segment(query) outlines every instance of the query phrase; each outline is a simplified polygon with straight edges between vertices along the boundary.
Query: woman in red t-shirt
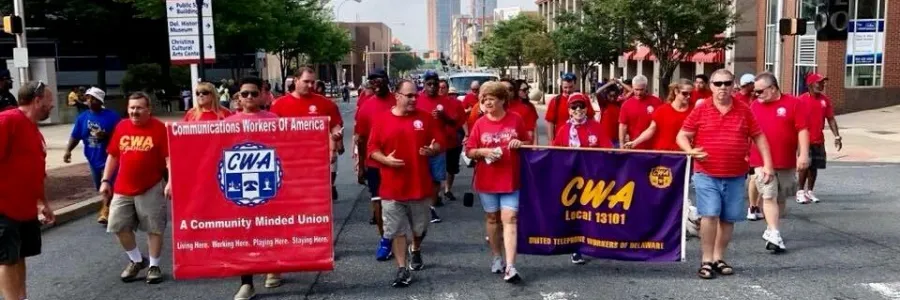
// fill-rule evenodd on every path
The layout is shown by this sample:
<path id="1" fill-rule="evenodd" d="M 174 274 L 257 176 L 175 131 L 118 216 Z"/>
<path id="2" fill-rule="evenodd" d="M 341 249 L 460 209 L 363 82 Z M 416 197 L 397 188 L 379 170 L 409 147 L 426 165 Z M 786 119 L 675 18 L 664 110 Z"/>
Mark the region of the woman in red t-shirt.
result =
<path id="1" fill-rule="evenodd" d="M 625 143 L 624 148 L 629 149 L 634 148 L 643 143 L 652 143 L 652 150 L 681 151 L 681 149 L 676 142 L 676 137 L 681 128 L 684 121 L 691 110 L 690 102 L 692 93 L 694 89 L 693 83 L 686 79 L 681 79 L 669 89 L 676 91 L 674 96 L 670 102 L 659 107 L 653 114 L 650 126 L 632 141 Z"/>
<path id="2" fill-rule="evenodd" d="M 599 122 L 605 133 L 614 148 L 619 148 L 618 133 L 619 125 L 618 120 L 620 113 L 620 108 L 621 104 L 626 98 L 622 98 L 620 86 L 614 83 L 613 85 L 605 85 L 600 88 L 596 94 L 596 104 L 595 111 L 599 112 L 595 116 L 595 120 Z"/>
<path id="3" fill-rule="evenodd" d="M 520 176 L 518 148 L 529 141 L 526 127 L 521 117 L 517 114 L 507 112 L 505 108 L 507 101 L 513 96 L 501 82 L 489 82 L 481 86 L 479 98 L 481 108 L 484 112 L 484 116 L 478 119 L 473 125 L 465 144 L 466 154 L 468 158 L 482 160 L 476 163 L 473 187 L 478 194 L 486 214 L 486 227 L 493 259 L 491 269 L 493 273 L 505 273 L 504 280 L 508 282 L 517 282 L 520 278 L 514 266 L 517 246 L 517 225 L 516 221 L 519 201 Z M 502 239 L 506 257 L 505 262 L 501 253 L 500 225 L 498 220 L 502 221 Z"/>
<path id="4" fill-rule="evenodd" d="M 568 98 L 569 117 L 569 121 L 563 126 L 559 128 L 552 143 L 553 146 L 569 147 L 600 148 L 612 148 L 611 140 L 598 122 L 588 117 L 586 108 L 588 104 L 588 100 L 586 96 L 580 93 L 574 93 Z"/>
<path id="5" fill-rule="evenodd" d="M 195 93 L 195 97 L 193 101 L 193 108 L 187 111 L 183 119 L 185 121 L 209 121 L 222 120 L 233 114 L 218 101 L 219 96 L 215 87 L 215 86 L 207 82 L 202 82 L 197 85 Z"/>

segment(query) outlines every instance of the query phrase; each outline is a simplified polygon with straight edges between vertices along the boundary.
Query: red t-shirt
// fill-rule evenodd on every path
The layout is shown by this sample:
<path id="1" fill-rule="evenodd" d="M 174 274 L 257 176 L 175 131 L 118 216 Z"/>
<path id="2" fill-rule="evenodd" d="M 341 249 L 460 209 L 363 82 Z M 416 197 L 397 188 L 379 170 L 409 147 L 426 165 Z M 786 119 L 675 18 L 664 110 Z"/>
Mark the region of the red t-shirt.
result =
<path id="1" fill-rule="evenodd" d="M 386 112 L 375 116 L 379 121 L 379 126 L 372 128 L 367 144 L 369 155 L 377 150 L 387 156 L 394 151 L 394 157 L 404 161 L 405 165 L 398 168 L 390 167 L 378 164 L 381 177 L 379 193 L 382 198 L 387 200 L 402 201 L 420 200 L 430 196 L 434 193 L 434 186 L 431 178 L 429 166 L 429 157 L 419 154 L 419 148 L 431 145 L 432 139 L 441 144 L 443 133 L 430 113 L 431 112 L 417 111 L 405 116 L 397 116 L 390 112 Z"/>
<path id="2" fill-rule="evenodd" d="M 763 102 L 755 101 L 751 106 L 751 110 L 768 142 L 774 169 L 791 169 L 796 168 L 798 144 L 798 132 L 808 128 L 808 117 L 805 106 L 796 98 L 784 93 L 781 98 L 773 102 Z M 763 166 L 762 158 L 756 146 L 750 148 L 750 165 L 754 167 Z"/>
<path id="3" fill-rule="evenodd" d="M 682 112 L 677 111 L 672 105 L 667 104 L 659 107 L 654 113 L 652 117 L 656 125 L 656 130 L 652 140 L 653 150 L 682 151 L 676 142 L 676 138 L 678 133 L 681 129 L 684 121 L 690 112 L 689 108 Z"/>
<path id="4" fill-rule="evenodd" d="M 502 151 L 500 159 L 489 164 L 483 161 L 476 164 L 473 186 L 474 190 L 481 193 L 512 193 L 520 188 L 520 180 L 519 155 L 517 150 L 512 151 L 507 147 L 511 139 L 518 139 L 525 143 L 529 142 L 524 122 L 518 114 L 508 113 L 498 121 L 493 121 L 486 117 L 479 118 L 474 125 L 465 144 L 465 149 L 492 148 L 500 147 Z"/>
<path id="5" fill-rule="evenodd" d="M 463 105 L 464 109 L 469 109 L 477 105 L 479 101 L 478 100 L 478 95 L 471 92 L 468 92 L 464 97 L 463 101 Z"/>
<path id="6" fill-rule="evenodd" d="M 37 203 L 46 196 L 44 182 L 46 175 L 45 169 L 46 149 L 44 139 L 37 125 L 19 109 L 14 107 L 0 113 L 0 170 L 3 170 L 0 182 L 0 215 L 19 221 L 29 221 L 37 218 Z"/>
<path id="7" fill-rule="evenodd" d="M 357 109 L 355 114 L 355 118 L 358 118 L 359 113 L 365 101 L 368 100 L 369 97 L 378 97 L 375 95 L 367 95 L 363 94 L 358 96 L 357 105 Z"/>
<path id="8" fill-rule="evenodd" d="M 448 143 L 452 143 L 452 144 L 441 146 L 447 149 L 460 147 L 462 143 L 459 139 L 459 131 L 466 123 L 468 116 L 465 112 L 463 105 L 463 103 L 454 97 L 446 97 L 445 109 L 453 120 L 453 124 L 448 125 L 446 129 L 448 137 Z"/>
<path id="9" fill-rule="evenodd" d="M 611 140 L 606 134 L 605 130 L 600 123 L 595 121 L 592 119 L 588 119 L 585 123 L 575 127 L 580 143 L 579 147 L 586 148 L 613 148 Z M 560 127 L 556 134 L 552 144 L 553 146 L 570 147 L 574 147 L 570 143 L 570 129 L 572 125 L 568 123 L 562 127 Z"/>
<path id="10" fill-rule="evenodd" d="M 712 177 L 719 177 L 723 178 L 745 176 L 749 168 L 746 158 L 750 147 L 750 139 L 757 136 L 762 132 L 748 105 L 742 102 L 734 101 L 730 110 L 723 114 L 716 107 L 712 101 L 704 101 L 695 107 L 685 120 L 682 128 L 685 132 L 694 133 L 693 144 L 695 148 L 702 148 L 708 155 L 703 161 L 695 160 L 694 167 L 696 171 Z"/>
<path id="11" fill-rule="evenodd" d="M 606 107 L 601 109 L 601 112 L 599 122 L 602 128 L 604 128 L 606 134 L 610 139 L 612 141 L 618 142 L 618 125 L 619 127 L 618 119 L 620 115 L 620 108 L 617 104 L 606 104 Z"/>
<path id="12" fill-rule="evenodd" d="M 826 118 L 834 118 L 834 110 L 830 98 L 823 94 L 821 94 L 817 97 L 812 96 L 810 93 L 805 93 L 798 98 L 803 103 L 807 110 L 809 117 L 808 125 L 809 130 L 810 144 L 820 145 L 825 143 L 824 131 Z"/>
<path id="13" fill-rule="evenodd" d="M 753 102 L 756 98 L 751 95 L 745 95 L 739 91 L 732 94 L 732 98 L 736 101 L 739 101 L 749 105 Z M 709 101 L 707 100 L 709 99 L 705 100 L 703 101 Z"/>
<path id="14" fill-rule="evenodd" d="M 568 109 L 568 95 L 561 94 L 551 99 L 547 106 L 547 111 L 544 119 L 551 124 L 555 124 L 557 128 L 566 125 L 569 118 Z M 591 104 L 586 106 L 588 118 L 593 118 L 595 113 Z"/>
<path id="15" fill-rule="evenodd" d="M 336 104 L 330 100 L 320 95 L 312 93 L 307 94 L 297 98 L 290 93 L 278 98 L 269 110 L 280 117 L 298 117 L 321 116 L 326 116 L 330 117 L 329 122 L 329 127 L 333 128 L 336 126 L 343 126 L 343 122 L 338 108 Z"/>
<path id="16" fill-rule="evenodd" d="M 522 102 L 522 100 L 513 100 L 509 102 L 507 110 L 509 112 L 516 113 L 522 118 L 527 130 L 533 134 L 536 129 L 538 117 L 536 109 L 534 106 L 528 105 Z M 533 139 L 533 136 L 529 136 L 529 139 Z"/>
<path id="17" fill-rule="evenodd" d="M 358 111 L 354 131 L 358 136 L 367 138 L 370 137 L 372 129 L 379 126 L 372 127 L 373 124 L 380 124 L 381 120 L 373 119 L 376 117 L 380 117 L 389 112 L 396 103 L 394 97 L 389 94 L 384 98 L 373 96 Z M 370 157 L 366 157 L 365 162 L 365 166 L 376 168 L 380 167 L 380 164 L 375 161 Z"/>
<path id="18" fill-rule="evenodd" d="M 628 125 L 627 132 L 630 141 L 636 139 L 642 132 L 648 128 L 652 120 L 652 116 L 655 110 L 664 103 L 654 95 L 646 95 L 645 97 L 639 98 L 632 96 L 622 104 L 620 115 L 618 120 L 620 124 L 624 124 Z M 653 143 L 642 143 L 635 148 L 640 149 L 650 149 Z"/>
<path id="19" fill-rule="evenodd" d="M 445 96 L 430 97 L 430 96 L 423 92 L 418 94 L 416 102 L 416 108 L 431 114 L 432 111 L 437 110 L 442 111 L 452 120 L 457 120 L 459 117 L 456 110 L 450 109 L 449 98 Z M 444 133 L 446 144 L 442 144 L 442 148 L 445 149 L 453 148 L 460 144 L 457 137 L 455 125 L 451 123 L 447 123 L 440 119 L 434 118 L 437 126 L 439 126 Z"/>
<path id="20" fill-rule="evenodd" d="M 700 90 L 696 89 L 691 92 L 693 93 L 692 94 L 690 100 L 690 106 L 693 107 L 696 105 L 697 100 L 702 99 L 710 99 L 713 95 L 712 91 L 708 89 L 704 90 Z"/>
<path id="21" fill-rule="evenodd" d="M 187 111 L 182 121 L 210 121 L 223 120 L 234 114 L 226 109 L 221 109 L 218 113 L 211 111 L 203 111 L 196 119 L 194 116 L 196 108 L 192 108 L 188 111 Z"/>
<path id="22" fill-rule="evenodd" d="M 107 150 L 110 156 L 119 158 L 118 171 L 114 188 L 114 193 L 129 196 L 140 195 L 161 181 L 166 171 L 166 159 L 169 155 L 168 151 L 167 132 L 165 124 L 153 117 L 145 125 L 137 126 L 130 119 L 121 120 L 116 127 Z"/>

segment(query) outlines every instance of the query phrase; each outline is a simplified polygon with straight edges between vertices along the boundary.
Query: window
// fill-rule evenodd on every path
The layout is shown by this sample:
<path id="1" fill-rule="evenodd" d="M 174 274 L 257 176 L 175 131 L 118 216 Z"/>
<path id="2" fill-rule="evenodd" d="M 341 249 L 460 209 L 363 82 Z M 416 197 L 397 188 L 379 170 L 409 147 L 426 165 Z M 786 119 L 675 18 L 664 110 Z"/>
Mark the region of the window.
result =
<path id="1" fill-rule="evenodd" d="M 851 0 L 850 20 L 847 43 L 845 78 L 845 86 L 849 88 L 857 88 L 878 87 L 882 86 L 883 68 L 883 53 L 885 41 L 885 26 L 884 11 L 887 0 Z"/>
<path id="2" fill-rule="evenodd" d="M 814 16 L 818 11 L 817 0 L 802 0 L 798 2 L 798 18 L 802 18 L 807 20 L 807 32 L 804 36 L 796 36 L 795 41 L 794 72 L 793 91 L 796 94 L 804 94 L 807 90 L 805 79 L 808 74 L 816 71 L 817 63 L 817 58 L 816 47 L 817 49 L 816 31 L 814 25 Z"/>
<path id="3" fill-rule="evenodd" d="M 769 72 L 774 71 L 774 66 L 776 55 L 776 44 L 779 38 L 777 30 L 777 11 L 778 1 L 784 1 L 782 0 L 767 0 L 766 26 L 765 45 L 766 45 L 765 52 L 765 70 Z"/>

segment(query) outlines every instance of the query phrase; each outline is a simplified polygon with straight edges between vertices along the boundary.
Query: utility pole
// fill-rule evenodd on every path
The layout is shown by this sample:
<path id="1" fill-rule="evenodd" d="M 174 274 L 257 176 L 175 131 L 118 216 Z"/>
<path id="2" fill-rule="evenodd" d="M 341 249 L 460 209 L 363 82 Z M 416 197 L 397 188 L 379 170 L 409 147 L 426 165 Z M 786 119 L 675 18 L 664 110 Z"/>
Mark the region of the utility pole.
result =
<path id="1" fill-rule="evenodd" d="M 25 21 L 24 2 L 23 0 L 14 0 L 13 15 L 21 17 L 21 33 L 16 34 L 16 43 L 18 49 L 25 49 L 26 53 L 27 53 L 26 27 Z M 28 58 L 26 54 L 25 61 L 27 66 L 22 66 L 18 67 L 20 86 L 22 86 L 29 81 L 29 75 L 27 65 Z"/>
<path id="2" fill-rule="evenodd" d="M 204 0 L 195 0 L 196 7 L 197 11 L 197 24 L 199 39 L 198 38 L 199 46 L 199 51 L 198 74 L 198 82 L 202 82 L 206 79 L 205 72 L 205 48 L 204 39 L 203 16 L 202 12 L 203 10 L 203 4 Z M 21 1 L 23 0 L 16 0 Z"/>

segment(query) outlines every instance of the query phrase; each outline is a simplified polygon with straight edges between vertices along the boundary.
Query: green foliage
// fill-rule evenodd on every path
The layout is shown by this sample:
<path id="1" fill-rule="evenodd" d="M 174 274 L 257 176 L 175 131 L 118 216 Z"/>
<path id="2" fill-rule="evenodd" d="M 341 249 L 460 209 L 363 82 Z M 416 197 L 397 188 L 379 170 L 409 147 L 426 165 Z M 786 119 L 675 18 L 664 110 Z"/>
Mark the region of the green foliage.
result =
<path id="1" fill-rule="evenodd" d="M 395 54 L 391 54 L 390 60 L 391 72 L 390 77 L 397 77 L 401 73 L 407 71 L 414 70 L 420 66 L 424 61 L 416 55 L 409 53 L 397 53 Z M 391 51 L 411 51 L 412 47 L 405 45 L 391 45 Z"/>
<path id="2" fill-rule="evenodd" d="M 565 13 L 558 15 L 556 19 L 558 28 L 550 34 L 555 43 L 561 60 L 567 60 L 574 65 L 582 76 L 587 76 L 589 69 L 598 65 L 613 63 L 622 52 L 618 47 L 620 39 L 616 33 L 618 27 L 615 21 L 608 12 L 598 7 L 596 2 L 585 1 L 581 7 L 581 14 Z"/>
<path id="3" fill-rule="evenodd" d="M 505 73 L 506 68 L 510 65 L 511 59 L 504 50 L 502 44 L 490 36 L 486 36 L 482 41 L 475 44 L 473 48 L 473 53 L 476 57 L 478 65 L 487 67 L 500 69 L 501 73 Z"/>
<path id="4" fill-rule="evenodd" d="M 544 27 L 541 19 L 533 16 L 521 14 L 512 19 L 498 22 L 493 28 L 476 46 L 473 52 L 479 64 L 488 66 L 494 68 L 499 68 L 503 70 L 507 67 L 514 64 L 520 69 L 522 65 L 528 62 L 525 53 L 527 48 L 531 43 L 528 38 L 530 34 L 543 31 Z"/>
<path id="5" fill-rule="evenodd" d="M 550 34 L 543 31 L 529 33 L 525 36 L 526 44 L 525 42 L 524 55 L 525 61 L 532 63 L 538 68 L 539 74 L 544 74 L 547 67 L 549 67 L 558 57 L 557 47 Z M 547 90 L 546 84 L 547 80 L 541 80 L 540 85 L 540 90 Z"/>
<path id="6" fill-rule="evenodd" d="M 121 87 L 126 94 L 131 92 L 142 91 L 151 91 L 163 87 L 163 83 L 159 80 L 163 74 L 161 68 L 158 64 L 150 63 L 143 64 L 129 65 L 122 80 Z"/>

